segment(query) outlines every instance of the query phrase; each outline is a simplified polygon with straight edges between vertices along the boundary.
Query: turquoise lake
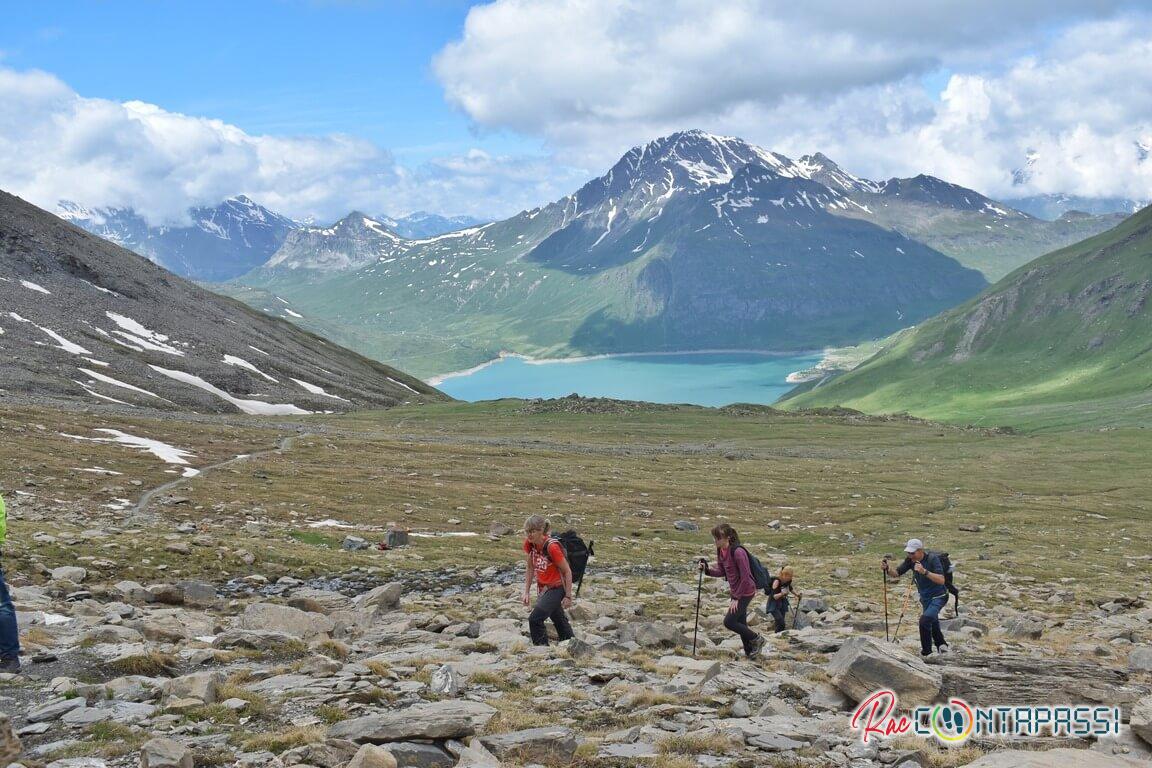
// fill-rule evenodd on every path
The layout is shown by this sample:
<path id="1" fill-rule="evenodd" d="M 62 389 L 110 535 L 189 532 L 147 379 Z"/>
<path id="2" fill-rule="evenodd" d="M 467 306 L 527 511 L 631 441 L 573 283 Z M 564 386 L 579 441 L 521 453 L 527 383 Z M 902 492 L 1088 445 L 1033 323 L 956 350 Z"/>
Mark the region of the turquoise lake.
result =
<path id="1" fill-rule="evenodd" d="M 786 356 L 750 353 L 686 353 L 662 355 L 628 355 L 570 361 L 528 361 L 518 358 L 505 358 L 471 373 L 444 379 L 437 387 L 456 399 L 471 401 L 511 398 L 554 398 L 576 393 L 583 396 L 716 406 L 738 403 L 771 404 L 794 386 L 786 381 L 788 374 L 814 366 L 821 358 L 820 354 Z"/>

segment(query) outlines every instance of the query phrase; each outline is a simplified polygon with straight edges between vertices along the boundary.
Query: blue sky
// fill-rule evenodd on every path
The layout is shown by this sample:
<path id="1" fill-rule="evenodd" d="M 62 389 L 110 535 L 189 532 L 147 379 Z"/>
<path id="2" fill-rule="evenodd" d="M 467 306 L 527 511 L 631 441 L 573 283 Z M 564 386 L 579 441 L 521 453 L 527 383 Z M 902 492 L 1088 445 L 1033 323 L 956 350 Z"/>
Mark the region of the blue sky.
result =
<path id="1" fill-rule="evenodd" d="M 413 162 L 479 145 L 502 151 L 540 144 L 501 131 L 477 135 L 465 115 L 447 104 L 429 66 L 435 53 L 461 32 L 470 3 L 459 0 L 364 2 L 308 2 L 301 0 L 222 2 L 167 2 L 119 0 L 112 2 L 21 3 L 8 8 L 0 32 L 0 49 L 8 66 L 43 69 L 58 76 L 83 95 L 120 101 L 143 100 L 180 113 L 216 117 L 253 133 L 324 135 L 338 131 L 364 137 L 390 149 L 400 160 Z"/>
<path id="2" fill-rule="evenodd" d="M 882 0 L 867 4 L 844 0 L 552 0 L 249 0 L 192 2 L 57 0 L 8 4 L 0 31 L 0 186 L 47 208 L 66 198 L 91 206 L 129 206 L 155 221 L 178 221 L 190 205 L 215 204 L 228 195 L 246 194 L 287 215 L 330 221 L 353 209 L 397 215 L 420 209 L 498 218 L 560 198 L 609 168 L 628 148 L 674 131 L 695 128 L 738 137 L 793 157 L 821 150 L 854 174 L 878 179 L 928 173 L 999 198 L 1047 192 L 1152 198 L 1152 163 L 1142 161 L 1152 141 L 1152 15 L 1146 0 Z M 1030 162 L 1028 184 L 1015 185 L 1013 171 Z"/>

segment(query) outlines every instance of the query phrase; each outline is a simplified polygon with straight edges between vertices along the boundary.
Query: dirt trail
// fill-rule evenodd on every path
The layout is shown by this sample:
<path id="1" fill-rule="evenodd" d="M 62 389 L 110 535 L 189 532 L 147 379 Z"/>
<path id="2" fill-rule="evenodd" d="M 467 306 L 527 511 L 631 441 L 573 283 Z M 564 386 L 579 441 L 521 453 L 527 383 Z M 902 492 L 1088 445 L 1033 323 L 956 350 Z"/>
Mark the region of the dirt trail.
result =
<path id="1" fill-rule="evenodd" d="M 314 436 L 310 432 L 283 437 L 275 448 L 238 456 L 231 459 L 201 468 L 195 477 L 182 477 L 147 491 L 141 497 L 134 508 L 131 520 L 137 520 L 145 516 L 149 504 L 155 497 L 202 476 L 208 472 L 272 454 L 282 454 L 290 450 L 299 438 Z"/>

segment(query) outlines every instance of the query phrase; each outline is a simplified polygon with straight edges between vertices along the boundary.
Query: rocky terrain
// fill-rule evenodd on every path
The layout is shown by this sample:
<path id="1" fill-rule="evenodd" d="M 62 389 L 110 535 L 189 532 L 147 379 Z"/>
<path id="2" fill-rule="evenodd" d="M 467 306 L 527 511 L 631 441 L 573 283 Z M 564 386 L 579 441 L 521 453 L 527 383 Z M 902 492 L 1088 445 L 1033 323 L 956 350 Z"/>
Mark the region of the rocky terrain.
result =
<path id="1" fill-rule="evenodd" d="M 7 398 L 73 400 L 90 404 L 113 402 L 128 408 L 157 408 L 162 410 L 284 415 L 388 406 L 411 400 L 440 399 L 444 396 L 416 379 L 301 330 L 289 320 L 300 318 L 287 304 L 279 301 L 281 319 L 261 314 L 233 300 L 214 295 L 132 253 L 84 231 L 13 196 L 0 192 L 0 302 L 0 394 Z"/>
<path id="2" fill-rule="evenodd" d="M 664 574 L 659 589 L 635 591 L 636 574 L 599 572 L 573 610 L 577 639 L 547 648 L 528 646 L 517 571 L 504 564 L 469 573 L 463 585 L 444 588 L 436 573 L 412 573 L 384 584 L 386 569 L 356 570 L 317 584 L 286 577 L 270 580 L 257 571 L 232 583 L 101 581 L 95 570 L 66 565 L 32 574 L 13 590 L 31 661 L 24 675 L 0 677 L 0 704 L 10 717 L 8 760 L 53 768 L 115 766 L 466 766 L 527 765 L 892 766 L 1017 765 L 1010 753 L 996 752 L 997 762 L 974 762 L 983 753 L 1014 745 L 974 743 L 953 751 L 909 738 L 863 744 L 848 728 L 848 716 L 863 692 L 890 685 L 906 698 L 930 701 L 947 695 L 1018 705 L 1051 701 L 1118 704 L 1130 716 L 1133 734 L 1089 744 L 1048 739 L 1046 745 L 1092 750 L 1032 765 L 1124 766 L 1118 755 L 1149 760 L 1152 735 L 1152 609 L 1139 600 L 1101 598 L 1076 621 L 1052 622 L 1042 618 L 1045 601 L 1059 593 L 1006 579 L 993 594 L 975 598 L 961 617 L 944 623 L 958 653 L 930 666 L 912 658 L 914 618 L 906 617 L 900 645 L 885 646 L 874 602 L 830 594 L 805 595 L 796 629 L 774 637 L 762 661 L 742 660 L 735 637 L 718 625 L 725 597 L 709 584 L 695 658 L 690 655 L 696 585 L 682 575 Z M 170 531 L 172 547 L 216 546 L 221 527 L 184 525 Z M 1026 590 L 1037 600 L 1033 613 L 992 608 L 990 602 Z M 1076 638 L 1061 658 L 1052 658 L 1056 639 Z M 115 537 L 120 531 L 104 529 L 87 540 Z"/>
<path id="3" fill-rule="evenodd" d="M 3 563 L 15 599 L 25 652 L 23 674 L 0 677 L 0 759 L 29 768 L 110 768 L 178 766 L 633 766 L 1047 767 L 1148 765 L 1152 755 L 1152 607 L 1142 598 L 1149 562 L 1139 508 L 1105 471 L 1125 473 L 1125 437 L 1084 433 L 1075 479 L 1050 500 L 1030 485 L 1034 462 L 1051 470 L 1067 441 L 848 414 L 784 415 L 767 409 L 571 408 L 511 403 L 480 408 L 452 404 L 274 426 L 233 416 L 130 421 L 114 412 L 11 411 L 0 416 L 0 484 L 9 503 L 10 532 Z M 847 723 L 861 695 L 890 685 L 910 704 L 957 696 L 982 705 L 1056 703 L 1117 705 L 1127 724 L 1119 737 L 1091 742 L 1051 738 L 947 748 L 909 735 L 863 744 Z M 691 653 L 697 590 L 691 557 L 708 553 L 707 527 L 721 515 L 747 533 L 749 545 L 771 569 L 794 562 L 802 597 L 796 627 L 771 638 L 762 660 L 745 661 L 721 621 L 728 596 L 716 579 L 704 584 L 697 655 Z M 528 511 L 541 511 L 596 538 L 598 555 L 572 613 L 577 639 L 545 649 L 527 643 L 518 528 Z M 890 626 L 899 642 L 886 644 L 877 558 L 893 552 L 911 520 L 954 553 L 964 610 L 944 623 L 954 653 L 928 665 L 916 658 L 915 603 L 901 583 L 888 588 Z M 162 463 L 119 445 L 76 442 L 68 436 L 98 422 L 193 449 L 203 463 L 243 453 L 252 458 L 166 483 Z M 412 530 L 408 547 L 383 551 L 372 547 L 389 524 Z M 278 453 L 255 450 L 286 432 L 299 437 Z M 162 488 L 148 505 L 104 504 L 110 497 L 135 502 Z M 1126 485 L 1142 498 L 1144 482 L 1133 475 Z M 947 487 L 940 502 L 919 494 Z"/>

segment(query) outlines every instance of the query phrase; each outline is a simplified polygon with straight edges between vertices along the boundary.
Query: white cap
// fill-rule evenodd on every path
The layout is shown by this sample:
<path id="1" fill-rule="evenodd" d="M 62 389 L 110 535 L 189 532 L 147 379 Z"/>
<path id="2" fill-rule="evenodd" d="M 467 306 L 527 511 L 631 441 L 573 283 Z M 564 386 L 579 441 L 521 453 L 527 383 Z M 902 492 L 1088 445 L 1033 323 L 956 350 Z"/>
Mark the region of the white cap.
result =
<path id="1" fill-rule="evenodd" d="M 910 539 L 903 550 L 907 553 L 913 553 L 925 547 L 922 541 L 918 539 Z"/>

